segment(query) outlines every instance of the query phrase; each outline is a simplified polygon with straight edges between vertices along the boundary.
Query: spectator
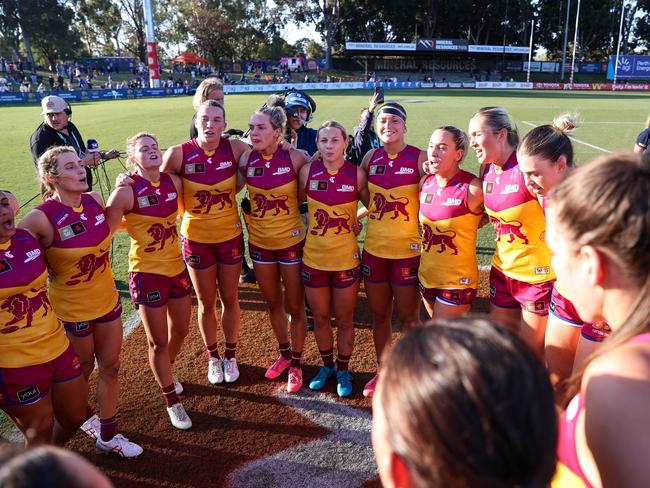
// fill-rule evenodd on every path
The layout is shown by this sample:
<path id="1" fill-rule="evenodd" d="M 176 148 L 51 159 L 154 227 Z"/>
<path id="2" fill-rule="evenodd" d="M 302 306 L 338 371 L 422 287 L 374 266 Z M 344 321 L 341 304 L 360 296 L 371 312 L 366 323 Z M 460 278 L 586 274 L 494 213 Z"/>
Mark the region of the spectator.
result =
<path id="1" fill-rule="evenodd" d="M 312 98 L 304 92 L 294 91 L 287 94 L 285 101 L 287 120 L 287 126 L 290 130 L 290 141 L 296 148 L 307 152 L 310 157 L 317 151 L 316 139 L 317 137 L 317 131 L 306 126 L 312 120 L 316 105 Z"/>
<path id="2" fill-rule="evenodd" d="M 103 159 L 112 159 L 119 156 L 119 151 L 99 152 L 93 152 L 87 151 L 83 138 L 76 127 L 69 119 L 72 114 L 72 110 L 65 100 L 57 96 L 46 96 L 41 100 L 43 121 L 32 134 L 30 138 L 30 148 L 35 165 L 39 157 L 49 148 L 53 146 L 70 146 L 74 148 L 86 169 L 86 173 L 89 192 L 92 188 L 92 174 L 90 167 L 97 165 Z"/>

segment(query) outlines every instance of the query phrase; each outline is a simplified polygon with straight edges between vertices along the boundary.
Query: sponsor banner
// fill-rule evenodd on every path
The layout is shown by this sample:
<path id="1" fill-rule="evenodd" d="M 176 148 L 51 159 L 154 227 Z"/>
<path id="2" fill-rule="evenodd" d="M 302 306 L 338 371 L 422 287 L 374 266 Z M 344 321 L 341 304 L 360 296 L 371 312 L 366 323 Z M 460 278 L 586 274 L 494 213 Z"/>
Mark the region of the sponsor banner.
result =
<path id="1" fill-rule="evenodd" d="M 609 83 L 576 83 L 572 84 L 566 83 L 534 83 L 532 88 L 542 90 L 578 90 L 582 91 L 586 90 L 597 91 L 646 91 L 650 90 L 650 85 L 646 84 L 616 84 L 616 85 Z"/>
<path id="2" fill-rule="evenodd" d="M 594 62 L 581 62 L 578 66 L 577 73 L 591 73 L 598 74 L 606 72 L 606 67 L 604 63 Z"/>
<path id="3" fill-rule="evenodd" d="M 617 79 L 643 79 L 650 80 L 650 56 L 620 55 L 618 61 Z M 616 56 L 610 56 L 607 71 L 607 80 L 613 80 L 614 76 L 614 64 L 616 60 Z"/>
<path id="4" fill-rule="evenodd" d="M 476 82 L 474 86 L 478 89 L 533 89 L 533 83 L 517 82 Z"/>
<path id="5" fill-rule="evenodd" d="M 416 45 L 416 51 L 445 51 L 460 52 L 458 51 L 466 52 L 468 49 L 468 41 L 465 39 L 419 39 Z"/>
<path id="6" fill-rule="evenodd" d="M 346 42 L 346 50 L 379 50 L 402 51 L 416 51 L 416 43 L 379 43 L 357 42 Z"/>
<path id="7" fill-rule="evenodd" d="M 468 52 L 485 53 L 496 53 L 517 54 L 529 54 L 529 47 L 525 46 L 512 46 L 492 45 L 468 45 Z"/>

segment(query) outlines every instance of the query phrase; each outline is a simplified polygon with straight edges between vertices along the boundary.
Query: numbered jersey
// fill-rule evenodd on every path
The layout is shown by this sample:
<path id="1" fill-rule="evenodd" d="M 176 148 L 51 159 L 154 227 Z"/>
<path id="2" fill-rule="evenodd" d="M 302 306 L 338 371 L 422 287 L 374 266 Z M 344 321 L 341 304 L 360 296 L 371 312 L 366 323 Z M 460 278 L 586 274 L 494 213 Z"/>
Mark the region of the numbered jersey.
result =
<path id="1" fill-rule="evenodd" d="M 359 193 L 357 182 L 357 167 L 347 162 L 335 172 L 329 172 L 321 161 L 316 161 L 311 164 L 306 189 L 309 212 L 309 226 L 304 250 L 303 263 L 312 268 L 327 271 L 339 271 L 353 269 L 361 263 L 357 238 L 351 227 L 357 222 L 357 215 Z"/>
<path id="2" fill-rule="evenodd" d="M 179 245 L 176 218 L 178 211 L 178 197 L 173 181 L 169 175 L 161 172 L 159 181 L 154 183 L 149 181 L 137 174 L 132 176 L 133 182 L 130 186 L 133 194 L 133 207 L 124 217 L 126 228 L 131 238 L 131 245 L 129 255 L 129 271 L 152 273 L 171 277 L 179 274 L 185 269 Z"/>
<path id="3" fill-rule="evenodd" d="M 305 233 L 298 209 L 298 179 L 291 160 L 290 153 L 278 148 L 274 154 L 267 157 L 256 151 L 250 152 L 245 169 L 246 179 L 252 207 L 249 226 L 249 241 L 260 248 L 272 250 L 282 249 L 295 245 L 305 238 Z"/>
<path id="4" fill-rule="evenodd" d="M 407 146 L 399 154 L 388 154 L 383 147 L 375 150 L 370 159 L 368 167 L 368 183 L 370 198 L 367 231 L 364 248 L 373 255 L 384 258 L 393 258 L 400 259 L 420 255 L 420 238 L 418 234 L 418 220 L 419 160 L 420 150 L 412 146 Z"/>
<path id="5" fill-rule="evenodd" d="M 524 282 L 533 284 L 552 280 L 555 276 L 550 266 L 550 252 L 545 240 L 545 216 L 542 208 L 537 200 L 527 189 L 514 151 L 502 168 L 490 163 L 483 170 L 483 187 L 485 208 L 493 224 L 496 235 L 496 250 L 492 260 L 492 265 L 508 277 Z"/>
<path id="6" fill-rule="evenodd" d="M 44 252 L 37 240 L 27 230 L 17 229 L 15 235 L 7 242 L 0 245 L 0 279 L 2 283 L 0 290 L 0 368 L 20 368 L 48 362 L 61 355 L 68 347 L 68 341 L 48 299 L 47 288 L 47 270 Z"/>
<path id="7" fill-rule="evenodd" d="M 476 177 L 472 174 L 461 170 L 441 188 L 438 184 L 435 175 L 428 176 L 423 183 L 420 193 L 420 204 L 419 215 L 422 240 L 422 253 L 419 270 L 419 280 L 425 288 L 452 289 L 477 288 L 478 272 L 476 253 L 476 242 L 478 226 L 483 215 L 472 213 L 468 203 L 470 183 Z"/>
<path id="8" fill-rule="evenodd" d="M 62 320 L 68 322 L 88 321 L 103 316 L 115 308 L 118 298 L 110 263 L 111 236 L 103 207 L 89 194 L 82 194 L 80 208 L 70 207 L 50 198 L 36 208 L 45 213 L 54 230 L 54 238 L 52 243 L 45 251 L 46 257 L 50 270 L 50 283 L 49 296 L 57 316 Z"/>
<path id="9" fill-rule="evenodd" d="M 195 138 L 182 144 L 183 159 L 179 173 L 182 179 L 184 212 L 181 228 L 181 234 L 190 240 L 203 243 L 218 243 L 230 240 L 241 234 L 241 226 L 235 198 L 237 190 L 237 170 L 238 166 L 229 141 L 222 137 L 218 147 L 214 152 L 205 151 L 198 146 Z"/>

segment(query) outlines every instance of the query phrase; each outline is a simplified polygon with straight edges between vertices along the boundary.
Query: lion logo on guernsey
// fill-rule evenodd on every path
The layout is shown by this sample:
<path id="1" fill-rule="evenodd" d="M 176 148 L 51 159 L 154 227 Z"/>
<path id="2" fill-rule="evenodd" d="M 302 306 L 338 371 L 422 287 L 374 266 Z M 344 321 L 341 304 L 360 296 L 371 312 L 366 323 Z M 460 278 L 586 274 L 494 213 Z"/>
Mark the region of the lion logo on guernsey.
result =
<path id="1" fill-rule="evenodd" d="M 162 250 L 169 238 L 173 244 L 177 239 L 177 229 L 175 225 L 171 225 L 167 221 L 168 227 L 166 227 L 159 223 L 152 224 L 147 231 L 152 240 L 144 250 L 147 252 L 154 252 L 159 245 L 158 250 Z"/>
<path id="2" fill-rule="evenodd" d="M 318 231 L 322 230 L 319 236 L 323 236 L 329 231 L 327 230 L 337 228 L 335 234 L 340 234 L 344 229 L 350 234 L 349 219 L 351 218 L 345 214 L 339 214 L 335 211 L 333 211 L 335 217 L 331 216 L 325 209 L 317 209 L 314 214 L 314 219 L 317 225 L 310 231 L 312 235 L 318 235 Z"/>
<path id="3" fill-rule="evenodd" d="M 491 219 L 496 233 L 496 241 L 499 242 L 502 236 L 509 236 L 508 244 L 510 244 L 514 242 L 516 238 L 521 239 L 523 244 L 527 245 L 529 242 L 527 238 L 522 231 L 522 223 L 518 221 L 505 221 L 505 220 L 492 217 Z"/>
<path id="4" fill-rule="evenodd" d="M 267 211 L 275 210 L 274 216 L 279 215 L 280 211 L 284 211 L 288 215 L 290 211 L 286 204 L 289 197 L 285 195 L 277 196 L 271 193 L 270 195 L 272 199 L 267 198 L 264 194 L 255 194 L 254 201 L 257 208 L 252 212 L 256 217 L 263 218 Z"/>
<path id="5" fill-rule="evenodd" d="M 34 314 L 43 308 L 42 317 L 45 317 L 52 308 L 48 300 L 46 289 L 30 289 L 30 292 L 36 294 L 31 297 L 23 294 L 13 295 L 5 299 L 0 306 L 0 309 L 14 316 L 13 318 L 4 324 L 3 328 L 0 330 L 0 334 L 7 334 L 22 328 L 31 327 Z M 25 325 L 21 327 L 15 324 L 22 323 L 24 319 Z"/>
<path id="6" fill-rule="evenodd" d="M 395 197 L 391 194 L 388 195 L 393 201 L 389 201 L 382 193 L 376 193 L 373 197 L 374 208 L 370 214 L 370 218 L 373 219 L 381 220 L 386 213 L 393 213 L 392 220 L 398 219 L 399 214 L 401 214 L 405 217 L 404 221 L 410 221 L 410 217 L 406 208 L 409 202 L 409 199 L 405 197 Z"/>
<path id="7" fill-rule="evenodd" d="M 230 191 L 220 192 L 217 189 L 215 194 L 208 190 L 200 190 L 195 193 L 194 197 L 199 203 L 192 209 L 192 213 L 197 214 L 209 214 L 213 206 L 216 205 L 221 204 L 218 210 L 223 210 L 227 204 L 231 209 L 233 205 L 230 195 Z M 206 211 L 201 212 L 202 208 Z"/>
<path id="8" fill-rule="evenodd" d="M 95 254 L 89 254 L 82 256 L 76 264 L 77 269 L 79 269 L 79 273 L 72 276 L 70 280 L 65 283 L 67 285 L 75 285 L 81 282 L 85 276 L 85 282 L 90 281 L 96 272 L 101 268 L 101 272 L 106 271 L 109 261 L 109 257 L 108 250 L 104 250 L 100 249 L 100 253 L 97 257 Z"/>
<path id="9" fill-rule="evenodd" d="M 440 246 L 440 249 L 435 252 L 441 254 L 445 252 L 447 248 L 453 250 L 452 255 L 458 255 L 458 249 L 452 240 L 457 236 L 456 232 L 450 230 L 446 231 L 441 230 L 436 225 L 435 230 L 439 233 L 435 233 L 431 227 L 427 224 L 423 224 L 422 229 L 423 249 L 425 252 L 429 252 L 432 246 Z"/>

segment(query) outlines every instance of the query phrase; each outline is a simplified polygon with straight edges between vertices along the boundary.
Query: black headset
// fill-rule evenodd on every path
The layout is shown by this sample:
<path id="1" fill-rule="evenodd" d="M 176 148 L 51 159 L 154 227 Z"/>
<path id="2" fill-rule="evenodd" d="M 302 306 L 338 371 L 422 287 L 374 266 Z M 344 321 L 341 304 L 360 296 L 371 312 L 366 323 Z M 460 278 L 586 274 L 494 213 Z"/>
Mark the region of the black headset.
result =
<path id="1" fill-rule="evenodd" d="M 66 109 L 65 107 L 64 112 L 69 116 L 73 115 L 72 114 L 72 109 L 69 103 L 67 101 L 66 103 Z"/>

